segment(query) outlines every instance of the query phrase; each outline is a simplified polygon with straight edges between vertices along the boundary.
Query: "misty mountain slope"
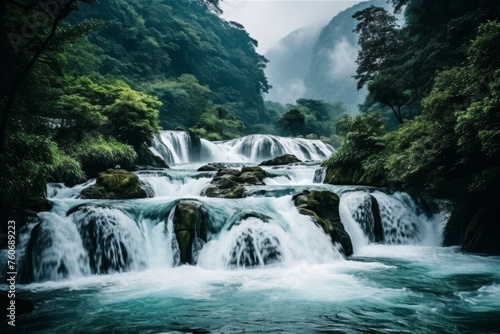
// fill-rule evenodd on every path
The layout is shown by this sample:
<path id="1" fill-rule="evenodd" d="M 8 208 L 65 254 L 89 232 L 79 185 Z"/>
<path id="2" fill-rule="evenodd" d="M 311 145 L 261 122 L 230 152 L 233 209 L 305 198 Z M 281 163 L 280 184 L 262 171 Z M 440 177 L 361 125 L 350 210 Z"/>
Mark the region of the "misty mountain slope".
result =
<path id="1" fill-rule="evenodd" d="M 303 96 L 306 90 L 304 80 L 309 70 L 313 48 L 323 26 L 310 26 L 297 29 L 282 39 L 265 53 L 265 57 L 270 61 L 265 71 L 267 77 L 269 82 L 275 83 L 266 98 L 267 99 L 283 103 L 292 102 L 298 98 Z"/>
<path id="2" fill-rule="evenodd" d="M 293 102 L 300 97 L 332 101 L 339 101 L 344 103 L 348 108 L 355 109 L 357 104 L 362 102 L 366 94 L 365 90 L 357 91 L 356 82 L 352 77 L 355 73 L 357 66 L 355 62 L 358 49 L 357 42 L 358 36 L 353 31 L 357 22 L 351 17 L 354 13 L 367 7 L 374 5 L 388 8 L 390 6 L 383 0 L 372 0 L 357 4 L 337 14 L 315 37 L 312 33 L 306 34 L 311 28 L 297 30 L 283 39 L 265 55 L 270 61 L 266 70 L 269 82 L 273 87 L 265 98 L 283 103 Z M 305 36 L 301 39 L 296 36 L 300 32 L 299 36 Z"/>

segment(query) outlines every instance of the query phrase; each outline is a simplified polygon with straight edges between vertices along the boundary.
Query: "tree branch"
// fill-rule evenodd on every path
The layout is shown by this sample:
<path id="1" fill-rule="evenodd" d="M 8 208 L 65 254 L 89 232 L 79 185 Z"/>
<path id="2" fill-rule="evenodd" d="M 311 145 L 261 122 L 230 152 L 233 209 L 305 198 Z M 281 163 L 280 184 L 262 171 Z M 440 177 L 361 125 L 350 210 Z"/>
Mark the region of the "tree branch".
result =
<path id="1" fill-rule="evenodd" d="M 2 117 L 2 121 L 0 125 L 0 153 L 2 156 L 5 150 L 5 145 L 7 125 L 12 110 L 12 106 L 17 92 L 23 81 L 40 56 L 47 47 L 54 36 L 61 20 L 68 16 L 71 11 L 75 9 L 74 4 L 79 0 L 70 0 L 61 10 L 56 17 L 52 25 L 51 31 L 20 74 L 13 82 L 11 90 L 7 96 L 7 100 Z"/>

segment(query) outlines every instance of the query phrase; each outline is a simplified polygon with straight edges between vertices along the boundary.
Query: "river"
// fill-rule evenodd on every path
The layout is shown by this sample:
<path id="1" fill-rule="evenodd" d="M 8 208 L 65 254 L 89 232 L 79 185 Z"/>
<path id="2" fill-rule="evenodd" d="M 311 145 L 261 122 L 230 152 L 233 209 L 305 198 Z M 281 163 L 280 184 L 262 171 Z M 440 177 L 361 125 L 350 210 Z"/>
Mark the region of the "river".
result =
<path id="1" fill-rule="evenodd" d="M 69 189 L 61 184 L 48 184 L 48 196 L 55 206 L 51 212 L 40 213 L 41 222 L 34 234 L 35 223 L 24 227 L 17 241 L 19 276 L 30 277 L 25 281 L 18 277 L 17 292 L 36 303 L 34 312 L 17 317 L 15 331 L 57 333 L 356 333 L 376 332 L 421 333 L 483 333 L 500 332 L 500 257 L 464 254 L 456 247 L 442 247 L 443 233 L 448 215 L 444 208 L 432 214 L 425 213 L 408 194 L 371 188 L 328 185 L 322 183 L 323 171 L 319 163 L 334 151 L 322 142 L 256 135 L 221 143 L 200 142 L 193 145 L 186 133 L 167 131 L 157 139 L 153 151 L 170 163 L 171 169 L 136 172 L 142 182 L 150 187 L 151 198 L 130 200 L 86 200 L 78 198 L 80 191 L 96 180 Z M 209 198 L 201 195 L 216 172 L 197 172 L 198 168 L 208 162 L 223 162 L 234 168 L 257 165 L 261 161 L 284 153 L 291 153 L 308 162 L 284 166 L 263 167 L 267 175 L 263 185 L 246 187 L 246 197 L 239 199 Z M 344 258 L 339 247 L 307 216 L 301 215 L 293 204 L 292 195 L 306 189 L 329 190 L 340 195 L 340 218 L 352 241 L 354 254 Z M 181 264 L 172 218 L 178 202 L 183 199 L 198 202 L 207 213 L 209 224 L 206 240 L 193 243 L 193 265 Z M 383 242 L 375 242 L 373 218 L 366 205 L 368 198 L 375 198 L 380 208 Z"/>

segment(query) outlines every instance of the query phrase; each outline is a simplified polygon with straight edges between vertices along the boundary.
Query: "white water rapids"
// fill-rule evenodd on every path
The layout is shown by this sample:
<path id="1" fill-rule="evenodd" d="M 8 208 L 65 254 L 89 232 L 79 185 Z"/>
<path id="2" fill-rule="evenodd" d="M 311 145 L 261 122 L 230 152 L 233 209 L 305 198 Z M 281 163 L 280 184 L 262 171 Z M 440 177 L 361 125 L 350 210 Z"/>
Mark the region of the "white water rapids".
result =
<path id="1" fill-rule="evenodd" d="M 40 222 L 26 226 L 18 237 L 18 290 L 36 302 L 36 310 L 20 328 L 28 332 L 41 331 L 100 333 L 113 331 L 132 332 L 298 332 L 423 332 L 495 332 L 500 314 L 500 258 L 460 254 L 457 249 L 441 247 L 447 212 L 425 213 L 410 196 L 404 193 L 358 187 L 345 187 L 322 184 L 323 168 L 316 162 L 262 168 L 268 173 L 263 185 L 246 187 L 246 197 L 239 199 L 208 198 L 201 195 L 216 172 L 197 172 L 203 162 L 230 162 L 231 167 L 237 169 L 244 165 L 250 166 L 283 153 L 292 153 L 304 160 L 321 160 L 333 151 L 326 145 L 311 141 L 256 135 L 221 143 L 202 143 L 203 151 L 189 145 L 190 137 L 183 132 L 162 132 L 162 141 L 153 148 L 159 155 L 170 158 L 171 169 L 144 171 L 135 173 L 152 188 L 152 198 L 129 200 L 86 200 L 78 198 L 80 191 L 95 181 L 69 188 L 61 184 L 48 184 L 48 196 L 54 205 L 53 211 L 40 214 Z M 293 203 L 292 196 L 302 191 L 315 189 L 336 192 L 340 197 L 340 219 L 352 242 L 354 254 L 346 259 L 336 244 L 307 216 L 301 215 Z M 176 237 L 175 210 L 180 201 L 193 201 L 202 207 L 207 216 L 206 240 L 196 239 L 192 246 L 193 264 L 181 264 L 179 244 Z M 378 216 L 373 212 L 373 200 L 378 204 Z"/>

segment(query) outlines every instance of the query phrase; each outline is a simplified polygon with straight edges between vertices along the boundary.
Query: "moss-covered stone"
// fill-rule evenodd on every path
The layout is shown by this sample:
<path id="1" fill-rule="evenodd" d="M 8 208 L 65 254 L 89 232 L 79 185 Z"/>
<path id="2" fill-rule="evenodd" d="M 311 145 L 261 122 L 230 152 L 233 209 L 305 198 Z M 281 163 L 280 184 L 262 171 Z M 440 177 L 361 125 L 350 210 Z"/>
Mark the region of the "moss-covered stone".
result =
<path id="1" fill-rule="evenodd" d="M 244 166 L 240 171 L 233 169 L 222 169 L 218 171 L 212 180 L 209 187 L 204 190 L 203 195 L 208 197 L 225 198 L 243 198 L 245 193 L 245 186 L 264 185 L 263 181 L 267 176 L 265 172 L 262 168 L 256 166 L 252 167 Z"/>
<path id="2" fill-rule="evenodd" d="M 303 162 L 294 155 L 290 154 L 285 154 L 280 156 L 279 156 L 269 160 L 264 161 L 259 165 L 266 166 L 287 165 L 287 164 Z"/>
<path id="3" fill-rule="evenodd" d="M 176 206 L 173 220 L 175 233 L 179 247 L 181 263 L 189 264 L 193 264 L 193 243 L 196 237 L 206 242 L 208 217 L 207 213 L 200 202 L 192 200 L 180 200 Z"/>
<path id="4" fill-rule="evenodd" d="M 344 166 L 327 166 L 325 180 L 324 178 L 324 183 L 330 184 L 341 185 L 367 185 L 377 187 L 387 187 L 389 186 L 394 187 L 398 185 L 388 180 L 383 177 L 375 177 L 364 171 L 361 166 L 352 166 L 346 165 Z"/>
<path id="5" fill-rule="evenodd" d="M 310 216 L 316 224 L 324 230 L 330 237 L 333 243 L 338 243 L 342 246 L 342 252 L 347 256 L 352 255 L 353 251 L 352 244 L 350 238 L 341 222 L 339 212 L 339 204 L 340 200 L 337 194 L 327 191 L 307 191 L 307 190 L 298 194 L 293 197 L 294 203 L 301 214 Z"/>
<path id="6" fill-rule="evenodd" d="M 125 199 L 144 198 L 148 197 L 146 191 L 141 187 L 139 178 L 134 174 L 122 169 L 109 169 L 98 174 L 96 184 L 86 188 L 81 192 L 80 197 L 86 199 Z"/>

